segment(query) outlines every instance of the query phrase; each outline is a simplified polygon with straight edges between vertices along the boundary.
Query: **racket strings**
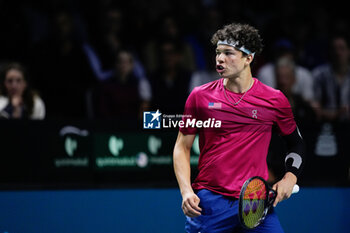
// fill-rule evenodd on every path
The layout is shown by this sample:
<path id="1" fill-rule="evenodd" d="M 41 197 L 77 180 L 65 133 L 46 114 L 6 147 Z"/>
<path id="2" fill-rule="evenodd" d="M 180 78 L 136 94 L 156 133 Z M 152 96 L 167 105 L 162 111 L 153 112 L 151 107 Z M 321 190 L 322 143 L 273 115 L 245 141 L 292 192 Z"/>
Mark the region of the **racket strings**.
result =
<path id="1" fill-rule="evenodd" d="M 266 187 L 263 181 L 262 181 L 258 179 L 254 179 L 248 184 L 244 193 L 243 204 L 242 218 L 244 222 L 247 227 L 252 228 L 256 226 L 259 222 L 263 216 L 264 214 L 266 195 Z"/>

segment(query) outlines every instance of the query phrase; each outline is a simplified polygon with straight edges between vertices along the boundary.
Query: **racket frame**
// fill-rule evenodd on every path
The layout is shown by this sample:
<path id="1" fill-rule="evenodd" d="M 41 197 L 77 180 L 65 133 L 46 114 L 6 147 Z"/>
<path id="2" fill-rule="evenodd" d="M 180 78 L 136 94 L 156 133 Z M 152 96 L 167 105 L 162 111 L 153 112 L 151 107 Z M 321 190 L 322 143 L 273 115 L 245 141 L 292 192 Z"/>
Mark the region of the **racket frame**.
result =
<path id="1" fill-rule="evenodd" d="M 263 222 L 270 208 L 273 204 L 277 195 L 277 192 L 271 188 L 268 184 L 262 177 L 258 176 L 254 176 L 245 181 L 245 182 L 242 187 L 240 192 L 239 203 L 239 219 L 241 223 L 242 226 L 246 229 L 253 229 L 255 228 Z M 262 217 L 261 217 L 253 227 L 249 227 L 244 224 L 243 213 L 243 206 L 244 194 L 250 182 L 255 179 L 258 179 L 262 181 L 265 186 L 266 191 L 266 195 L 264 203 L 264 209 Z"/>

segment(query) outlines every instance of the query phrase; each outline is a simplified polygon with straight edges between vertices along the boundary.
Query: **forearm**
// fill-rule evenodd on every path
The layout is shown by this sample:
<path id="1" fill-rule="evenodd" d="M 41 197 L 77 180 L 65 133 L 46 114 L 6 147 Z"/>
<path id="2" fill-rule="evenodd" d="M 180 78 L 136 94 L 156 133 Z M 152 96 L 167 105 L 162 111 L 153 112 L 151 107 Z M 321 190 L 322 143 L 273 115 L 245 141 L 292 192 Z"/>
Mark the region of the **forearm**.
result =
<path id="1" fill-rule="evenodd" d="M 174 171 L 178 182 L 183 201 L 182 202 L 182 209 L 185 215 L 192 217 L 196 217 L 200 215 L 202 210 L 199 206 L 200 200 L 198 196 L 194 192 L 191 186 L 191 179 L 190 156 L 190 152 L 195 136 L 190 134 L 185 135 L 180 131 L 178 135 L 174 149 L 173 156 Z"/>
<path id="2" fill-rule="evenodd" d="M 193 192 L 191 185 L 191 178 L 190 157 L 190 151 L 184 148 L 177 144 L 176 143 L 174 150 L 173 157 L 173 161 L 174 169 L 178 184 L 182 195 L 187 192 Z"/>

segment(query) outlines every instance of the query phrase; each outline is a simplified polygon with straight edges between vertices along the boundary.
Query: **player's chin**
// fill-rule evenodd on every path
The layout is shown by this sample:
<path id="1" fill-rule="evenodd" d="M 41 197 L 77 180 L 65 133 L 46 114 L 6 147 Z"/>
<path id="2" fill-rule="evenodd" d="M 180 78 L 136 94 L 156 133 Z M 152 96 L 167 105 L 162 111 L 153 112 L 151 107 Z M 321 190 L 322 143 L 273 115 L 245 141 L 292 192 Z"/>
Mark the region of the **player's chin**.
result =
<path id="1" fill-rule="evenodd" d="M 221 76 L 222 78 L 231 79 L 235 79 L 233 78 L 237 77 L 231 74 L 229 75 L 226 74 Z"/>
<path id="2" fill-rule="evenodd" d="M 232 78 L 236 77 L 235 73 L 225 71 L 218 74 L 223 78 Z"/>
<path id="3" fill-rule="evenodd" d="M 217 73 L 221 76 L 219 77 L 226 78 L 230 75 L 227 75 L 227 72 L 223 71 L 224 72 L 219 72 Z"/>

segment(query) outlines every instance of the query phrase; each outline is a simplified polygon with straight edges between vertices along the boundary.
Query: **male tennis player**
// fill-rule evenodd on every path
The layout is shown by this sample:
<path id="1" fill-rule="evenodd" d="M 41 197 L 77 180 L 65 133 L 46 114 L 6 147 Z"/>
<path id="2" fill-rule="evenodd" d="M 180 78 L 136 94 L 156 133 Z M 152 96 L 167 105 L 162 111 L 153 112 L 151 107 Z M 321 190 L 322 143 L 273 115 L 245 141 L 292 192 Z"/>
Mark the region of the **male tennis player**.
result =
<path id="1" fill-rule="evenodd" d="M 268 232 L 279 233 L 283 231 L 276 215 L 272 210 L 267 216 L 264 222 L 256 228 L 250 231 L 240 228 L 238 216 L 238 197 L 243 184 L 249 177 L 258 176 L 268 179 L 268 171 L 266 160 L 272 129 L 275 126 L 286 141 L 289 152 L 285 158 L 286 172 L 282 180 L 272 186 L 278 193 L 274 206 L 279 202 L 288 198 L 291 194 L 303 164 L 304 147 L 302 139 L 298 131 L 288 100 L 281 92 L 263 84 L 252 76 L 250 67 L 255 55 L 261 52 L 262 48 L 261 39 L 256 29 L 251 26 L 242 24 L 230 24 L 217 31 L 212 38 L 212 42 L 216 47 L 216 69 L 222 78 L 195 88 L 188 97 L 185 107 L 184 116 L 191 116 L 190 120 L 200 120 L 204 121 L 209 118 L 221 121 L 221 128 L 205 128 L 200 125 L 188 125 L 180 129 L 174 150 L 174 168 L 182 196 L 182 210 L 187 217 L 185 228 L 187 232 L 215 233 L 232 232 Z M 199 134 L 200 157 L 198 167 L 200 172 L 191 186 L 190 155 L 190 150 L 196 134 Z"/>

